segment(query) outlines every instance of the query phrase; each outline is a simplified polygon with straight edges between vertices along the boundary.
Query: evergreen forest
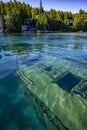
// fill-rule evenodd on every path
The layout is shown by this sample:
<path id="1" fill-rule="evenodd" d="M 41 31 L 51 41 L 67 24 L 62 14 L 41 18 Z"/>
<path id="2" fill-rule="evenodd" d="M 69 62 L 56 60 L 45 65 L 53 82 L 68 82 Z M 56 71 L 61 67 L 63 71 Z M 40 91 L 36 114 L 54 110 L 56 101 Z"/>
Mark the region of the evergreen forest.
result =
<path id="1" fill-rule="evenodd" d="M 24 23 L 24 20 L 27 19 L 32 19 L 32 26 L 37 29 L 39 30 L 43 30 L 56 31 L 66 32 L 85 31 L 83 32 L 87 31 L 87 12 L 81 9 L 80 8 L 79 13 L 74 14 L 71 12 L 57 11 L 53 9 L 48 10 L 50 11 L 45 11 L 44 8 L 32 8 L 29 4 L 18 2 L 20 1 L 15 1 L 13 2 L 10 0 L 10 2 L 6 2 L 6 3 L 2 1 L 0 3 L 0 26 L 2 25 L 4 32 L 21 32 L 21 27 Z"/>

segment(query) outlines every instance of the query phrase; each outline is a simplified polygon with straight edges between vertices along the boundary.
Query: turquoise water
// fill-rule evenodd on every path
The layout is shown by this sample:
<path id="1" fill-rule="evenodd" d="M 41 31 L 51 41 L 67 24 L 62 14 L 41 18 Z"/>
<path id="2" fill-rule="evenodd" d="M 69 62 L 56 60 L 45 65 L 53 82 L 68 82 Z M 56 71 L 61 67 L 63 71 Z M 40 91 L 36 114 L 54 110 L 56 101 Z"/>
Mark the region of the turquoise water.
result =
<path id="1" fill-rule="evenodd" d="M 54 74 L 49 72 L 52 70 L 53 66 L 56 66 L 55 75 L 57 73 L 57 69 L 60 65 L 63 68 L 67 68 L 72 67 L 71 70 L 74 74 L 70 72 L 66 73 L 65 69 L 63 74 L 66 75 L 60 79 L 56 79 L 55 77 L 53 82 L 57 84 L 65 91 L 69 93 L 71 92 L 75 85 L 79 84 L 81 80 L 82 84 L 84 79 L 85 84 L 83 89 L 83 85 L 81 91 L 74 90 L 73 92 L 78 94 L 87 100 L 87 82 L 86 84 L 87 76 L 86 72 L 87 68 L 87 33 L 57 33 L 59 34 L 53 33 L 55 34 L 31 34 L 27 35 L 15 34 L 0 34 L 0 130 L 47 130 L 47 129 L 44 123 L 38 118 L 38 114 L 24 95 L 23 91 L 21 87 L 21 81 L 19 81 L 19 79 L 16 74 L 19 69 L 20 65 L 25 65 L 30 68 L 32 66 L 37 65 L 34 67 L 38 68 L 38 66 L 43 68 L 46 72 L 48 74 L 52 77 Z M 83 126 L 84 126 L 83 130 L 85 130 L 85 125 L 86 127 L 85 121 Z M 42 66 L 41 66 L 42 62 L 44 66 L 44 62 L 46 67 Z M 87 115 L 87 110 L 84 115 L 83 116 Z M 60 69 L 61 72 L 64 69 Z M 87 119 L 87 116 L 84 118 Z M 38 64 L 39 62 L 40 64 L 39 66 Z M 58 63 L 55 62 L 57 61 Z M 49 64 L 50 66 L 47 65 Z"/>

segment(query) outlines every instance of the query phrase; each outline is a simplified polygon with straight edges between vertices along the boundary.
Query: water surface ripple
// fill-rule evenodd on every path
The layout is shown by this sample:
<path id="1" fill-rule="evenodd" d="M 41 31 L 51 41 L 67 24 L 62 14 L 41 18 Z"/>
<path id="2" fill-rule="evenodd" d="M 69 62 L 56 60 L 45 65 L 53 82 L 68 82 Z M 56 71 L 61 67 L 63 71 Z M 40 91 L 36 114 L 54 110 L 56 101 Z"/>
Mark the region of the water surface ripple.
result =
<path id="1" fill-rule="evenodd" d="M 48 67 L 50 65 L 54 67 L 56 71 L 57 69 L 57 65 L 63 68 L 59 70 L 62 71 L 64 67 L 66 70 L 71 69 L 71 73 L 64 72 L 65 76 L 60 79 L 60 80 L 56 79 L 52 82 L 60 85 L 63 90 L 73 94 L 76 94 L 81 96 L 87 100 L 87 76 L 86 72 L 87 68 L 87 33 L 56 33 L 50 34 L 52 33 L 49 34 L 29 34 L 25 35 L 17 34 L 0 34 L 0 130 L 47 130 L 46 126 L 45 125 L 38 117 L 38 115 L 35 110 L 25 97 L 23 93 L 23 91 L 20 87 L 22 83 L 17 76 L 16 72 L 18 72 L 21 65 L 25 65 L 27 67 L 31 67 L 35 65 L 36 65 L 37 69 L 41 67 L 45 70 L 46 74 L 48 74 L 48 72 L 52 79 L 54 75 L 55 74 L 50 72 L 52 68 Z M 85 87 L 79 85 L 80 87 L 79 91 L 75 90 L 73 90 L 73 86 L 80 84 L 80 81 Z M 83 118 L 87 119 L 86 114 L 87 116 L 87 110 L 83 116 Z M 83 130 L 87 130 L 85 128 L 86 125 L 84 121 L 83 123 L 84 125 Z M 46 68 L 45 68 L 40 65 L 42 64 L 47 65 Z M 68 86 L 71 84 L 71 88 L 67 88 L 66 86 L 70 87 Z M 77 74 L 77 77 L 74 77 L 73 74 Z M 71 80 L 69 81 L 67 80 L 70 76 Z M 63 124 L 64 122 L 65 121 L 61 118 Z M 72 83 L 72 84 L 70 83 L 74 80 L 76 81 Z M 66 83 L 69 82 L 69 84 Z M 56 67 L 53 66 L 55 65 Z"/>

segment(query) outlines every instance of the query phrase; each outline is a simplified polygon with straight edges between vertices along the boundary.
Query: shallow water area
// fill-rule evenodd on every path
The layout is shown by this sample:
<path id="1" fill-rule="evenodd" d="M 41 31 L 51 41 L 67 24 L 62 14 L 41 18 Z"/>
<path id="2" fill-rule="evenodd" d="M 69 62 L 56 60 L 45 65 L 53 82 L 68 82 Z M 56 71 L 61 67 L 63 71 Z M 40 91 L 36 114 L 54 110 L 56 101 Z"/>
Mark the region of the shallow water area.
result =
<path id="1" fill-rule="evenodd" d="M 87 126 L 86 122 L 87 118 L 87 59 L 87 33 L 51 33 L 49 34 L 29 34 L 25 35 L 17 34 L 0 34 L 0 93 L 0 130 L 52 130 L 67 130 L 65 129 L 72 130 L 86 130 Z"/>

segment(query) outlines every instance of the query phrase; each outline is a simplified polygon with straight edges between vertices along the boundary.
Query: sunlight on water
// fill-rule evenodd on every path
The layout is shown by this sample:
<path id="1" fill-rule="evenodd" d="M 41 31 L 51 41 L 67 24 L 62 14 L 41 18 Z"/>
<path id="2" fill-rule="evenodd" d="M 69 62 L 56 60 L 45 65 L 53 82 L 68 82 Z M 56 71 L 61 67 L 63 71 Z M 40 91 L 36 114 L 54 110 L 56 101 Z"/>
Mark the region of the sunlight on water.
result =
<path id="1" fill-rule="evenodd" d="M 60 130 L 86 130 L 87 126 L 86 119 L 87 121 L 87 61 L 87 33 L 57 33 L 59 34 L 53 33 L 55 34 L 31 34 L 27 35 L 13 34 L 1 34 L 0 37 L 0 130 Z"/>

